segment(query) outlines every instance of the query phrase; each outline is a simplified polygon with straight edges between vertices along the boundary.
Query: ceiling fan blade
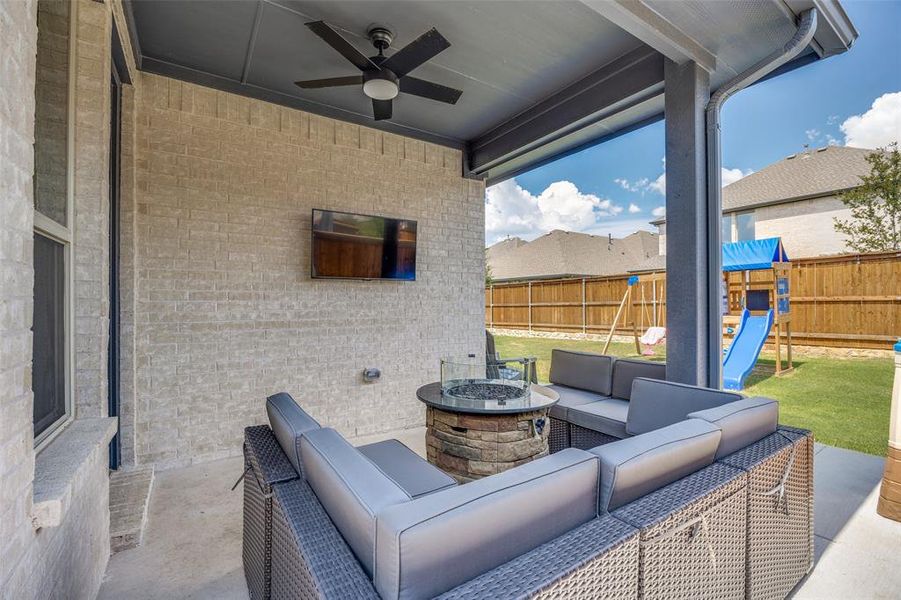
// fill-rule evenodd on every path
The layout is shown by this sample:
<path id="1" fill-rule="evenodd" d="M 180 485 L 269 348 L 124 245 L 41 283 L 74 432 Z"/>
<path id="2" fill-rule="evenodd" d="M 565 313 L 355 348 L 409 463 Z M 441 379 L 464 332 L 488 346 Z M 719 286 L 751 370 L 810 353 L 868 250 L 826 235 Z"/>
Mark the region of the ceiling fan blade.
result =
<path id="1" fill-rule="evenodd" d="M 393 105 L 392 100 L 380 100 L 372 99 L 374 121 L 375 120 L 379 120 L 390 119 L 392 116 L 392 111 Z"/>
<path id="2" fill-rule="evenodd" d="M 373 62 L 354 47 L 331 27 L 323 21 L 307 22 L 306 26 L 347 59 L 361 70 L 379 69 Z"/>
<path id="3" fill-rule="evenodd" d="M 382 66 L 389 69 L 399 77 L 405 75 L 452 45 L 437 30 L 432 28 L 383 62 Z"/>
<path id="4" fill-rule="evenodd" d="M 302 89 L 313 89 L 342 86 L 362 85 L 363 80 L 363 76 L 348 76 L 346 77 L 339 77 L 300 81 L 294 83 Z"/>
<path id="5" fill-rule="evenodd" d="M 433 100 L 451 104 L 455 104 L 462 94 L 461 90 L 452 88 L 428 81 L 409 76 L 406 76 L 400 79 L 399 84 L 400 91 L 405 93 L 414 95 Z"/>

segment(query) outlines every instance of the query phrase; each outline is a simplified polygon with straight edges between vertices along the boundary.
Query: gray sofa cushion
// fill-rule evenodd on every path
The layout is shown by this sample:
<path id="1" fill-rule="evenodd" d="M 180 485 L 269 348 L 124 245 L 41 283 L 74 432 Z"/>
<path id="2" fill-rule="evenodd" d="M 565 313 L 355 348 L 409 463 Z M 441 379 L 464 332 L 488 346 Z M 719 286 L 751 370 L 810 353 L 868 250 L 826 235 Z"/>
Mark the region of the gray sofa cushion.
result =
<path id="1" fill-rule="evenodd" d="M 690 413 L 688 418 L 695 418 L 704 420 L 714 424 L 720 428 L 722 435 L 716 455 L 717 459 L 724 457 L 753 443 L 775 432 L 778 424 L 778 402 L 772 399 L 761 397 L 753 397 L 729 403 L 719 407 Z"/>
<path id="2" fill-rule="evenodd" d="M 360 452 L 403 489 L 413 498 L 432 493 L 439 490 L 456 485 L 456 480 L 428 462 L 395 438 L 375 443 L 357 447 Z"/>
<path id="3" fill-rule="evenodd" d="M 647 433 L 600 446 L 591 450 L 601 461 L 599 512 L 603 513 L 613 510 L 702 468 L 713 462 L 721 435 L 719 428 L 712 424 L 698 419 L 690 419 Z"/>
<path id="4" fill-rule="evenodd" d="M 549 411 L 549 416 L 562 420 L 568 420 L 568 412 L 570 408 L 602 400 L 608 397 L 595 393 L 562 385 L 552 384 L 547 387 L 558 393 L 559 399 L 557 403 L 552 406 Z"/>
<path id="5" fill-rule="evenodd" d="M 633 382 L 635 378 L 639 377 L 658 380 L 666 380 L 666 363 L 631 359 L 616 359 L 613 369 L 611 397 L 630 400 Z"/>
<path id="6" fill-rule="evenodd" d="M 640 378 L 633 380 L 633 386 L 626 430 L 631 435 L 637 435 L 658 429 L 682 421 L 692 412 L 712 408 L 742 399 L 741 395 L 734 393 L 670 382 Z"/>
<path id="7" fill-rule="evenodd" d="M 299 452 L 299 439 L 307 432 L 320 428 L 320 424 L 302 409 L 288 393 L 282 392 L 268 397 L 266 401 L 266 408 L 270 426 L 274 435 L 293 466 L 299 474 L 303 473 Z"/>
<path id="8" fill-rule="evenodd" d="M 597 505 L 598 461 L 591 453 L 573 449 L 567 449 L 502 473 L 416 499 L 410 503 L 386 508 L 378 514 L 377 548 L 374 583 L 379 595 L 386 600 L 431 598 L 496 567 L 596 517 Z"/>
<path id="9" fill-rule="evenodd" d="M 609 396 L 611 391 L 611 382 L 614 358 L 609 356 L 590 353 L 558 349 L 553 349 L 552 352 L 549 379 L 551 383 L 560 384 L 570 387 L 594 392 L 604 396 Z"/>
<path id="10" fill-rule="evenodd" d="M 626 429 L 626 423 L 629 406 L 629 401 L 617 399 L 605 399 L 600 401 L 570 408 L 568 412 L 568 422 L 595 431 L 622 439 L 628 436 Z"/>
<path id="11" fill-rule="evenodd" d="M 334 430 L 329 428 L 322 428 L 308 433 L 300 439 L 300 453 L 306 479 L 329 516 L 367 573 L 372 577 L 375 546 L 376 514 L 387 506 L 411 502 L 410 495 Z"/>

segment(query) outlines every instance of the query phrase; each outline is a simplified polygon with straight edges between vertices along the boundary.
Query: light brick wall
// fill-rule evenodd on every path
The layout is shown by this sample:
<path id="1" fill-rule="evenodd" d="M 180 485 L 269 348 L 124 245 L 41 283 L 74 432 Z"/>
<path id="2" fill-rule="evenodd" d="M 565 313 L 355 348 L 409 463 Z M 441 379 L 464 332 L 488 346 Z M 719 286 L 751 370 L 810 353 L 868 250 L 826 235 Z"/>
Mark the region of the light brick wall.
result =
<path id="1" fill-rule="evenodd" d="M 825 197 L 763 207 L 755 209 L 755 239 L 762 239 L 781 236 L 784 247 L 790 258 L 801 258 L 837 254 L 849 252 L 846 238 L 834 230 L 834 218 L 845 220 L 851 218 L 851 212 L 838 197 L 834 196 Z M 666 255 L 666 223 L 658 226 L 660 253 Z"/>
<path id="2" fill-rule="evenodd" d="M 32 418 L 33 397 L 32 390 L 33 197 L 35 80 L 38 3 L 34 0 L 0 2 L 0 181 L 0 373 L 0 598 L 95 598 L 109 555 L 108 473 L 106 446 L 99 444 L 72 483 L 71 499 L 61 524 L 35 530 L 32 519 L 35 461 Z M 77 13 L 75 100 L 76 104 L 74 194 L 75 241 L 73 245 L 76 319 L 73 328 L 76 349 L 75 416 L 79 418 L 102 415 L 106 412 L 105 380 L 108 289 L 107 183 L 108 163 L 108 83 L 110 63 L 110 5 L 80 0 L 68 6 Z M 41 22 L 60 36 L 65 30 L 58 1 L 55 7 L 46 4 L 41 9 L 58 16 Z M 42 100 L 59 102 L 64 115 L 66 99 L 47 87 Z M 64 432 L 48 448 L 66 437 Z"/>
<path id="3" fill-rule="evenodd" d="M 285 389 L 324 423 L 350 435 L 423 425 L 425 411 L 414 395 L 419 385 L 438 378 L 440 356 L 483 352 L 484 184 L 461 177 L 461 152 L 382 132 L 151 75 L 144 74 L 137 99 L 135 266 L 135 437 L 137 462 L 173 465 L 239 454 L 243 427 L 265 420 L 264 396 Z M 415 219 L 418 223 L 417 282 L 314 281 L 310 279 L 310 220 L 313 207 Z M 380 367 L 383 380 L 372 385 L 361 382 L 363 367 Z"/>
<path id="4" fill-rule="evenodd" d="M 757 240 L 772 237 L 781 237 L 785 250 L 790 258 L 813 257 L 848 252 L 846 238 L 834 230 L 834 218 L 847 219 L 851 216 L 850 210 L 835 196 L 826 197 L 755 209 L 755 233 Z"/>
<path id="5" fill-rule="evenodd" d="M 88 0 L 79 0 L 76 45 L 77 64 L 75 86 L 75 102 L 76 120 L 73 162 L 74 166 L 75 256 L 74 261 L 75 297 L 75 413 L 78 418 L 103 416 L 107 415 L 107 352 L 109 325 L 109 94 L 111 43 L 111 13 L 108 5 Z"/>
<path id="6" fill-rule="evenodd" d="M 37 1 L 29 0 L 17 2 L 0 2 L 0 111 L 0 254 L 0 590 L 12 589 L 24 580 L 28 565 L 23 564 L 23 557 L 33 539 L 30 517 L 34 468 L 31 377 L 33 257 L 33 188 L 34 94 L 37 29 L 36 25 Z"/>

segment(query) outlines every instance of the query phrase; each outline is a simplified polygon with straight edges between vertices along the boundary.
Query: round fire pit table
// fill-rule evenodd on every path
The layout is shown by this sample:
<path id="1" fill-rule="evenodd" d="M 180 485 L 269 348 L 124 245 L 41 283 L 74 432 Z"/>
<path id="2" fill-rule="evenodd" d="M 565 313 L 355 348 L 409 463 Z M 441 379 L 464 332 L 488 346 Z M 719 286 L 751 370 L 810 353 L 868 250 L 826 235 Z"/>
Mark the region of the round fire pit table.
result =
<path id="1" fill-rule="evenodd" d="M 417 391 L 417 398 L 427 405 L 426 436 L 427 457 L 429 461 L 462 483 L 504 471 L 548 454 L 549 408 L 560 399 L 556 391 L 531 383 L 529 394 L 522 398 L 505 399 L 504 386 L 481 383 L 474 383 L 459 396 L 443 394 L 440 381 L 420 387 Z"/>

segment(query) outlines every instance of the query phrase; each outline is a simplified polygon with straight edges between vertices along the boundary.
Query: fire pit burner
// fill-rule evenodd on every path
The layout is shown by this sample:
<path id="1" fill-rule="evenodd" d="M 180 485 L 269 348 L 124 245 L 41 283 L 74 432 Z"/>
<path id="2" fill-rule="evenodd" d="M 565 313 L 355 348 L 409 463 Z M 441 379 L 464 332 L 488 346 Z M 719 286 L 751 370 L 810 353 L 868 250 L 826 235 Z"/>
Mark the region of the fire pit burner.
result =
<path id="1" fill-rule="evenodd" d="M 443 392 L 445 395 L 458 398 L 477 400 L 485 400 L 504 401 L 518 399 L 529 393 L 528 389 L 519 386 L 509 385 L 502 383 L 480 382 L 473 382 L 454 385 L 446 388 Z"/>

